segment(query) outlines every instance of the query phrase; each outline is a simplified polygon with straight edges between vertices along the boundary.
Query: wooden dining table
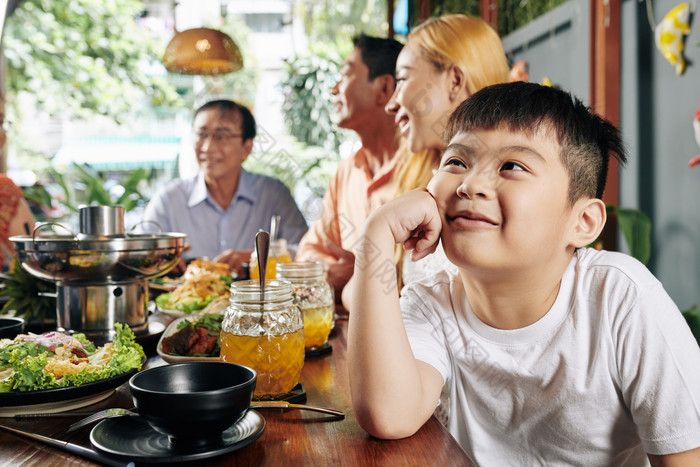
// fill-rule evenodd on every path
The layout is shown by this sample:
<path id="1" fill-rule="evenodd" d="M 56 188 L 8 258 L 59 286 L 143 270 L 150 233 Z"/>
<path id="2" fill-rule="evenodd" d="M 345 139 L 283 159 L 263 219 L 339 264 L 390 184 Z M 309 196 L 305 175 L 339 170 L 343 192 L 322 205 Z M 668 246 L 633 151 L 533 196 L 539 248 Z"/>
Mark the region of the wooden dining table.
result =
<path id="1" fill-rule="evenodd" d="M 265 421 L 265 430 L 257 440 L 237 450 L 204 460 L 185 462 L 179 465 L 226 465 L 247 466 L 314 465 L 385 465 L 389 466 L 420 465 L 476 465 L 437 419 L 433 416 L 413 437 L 397 440 L 380 440 L 369 435 L 357 424 L 352 407 L 346 357 L 347 341 L 347 315 L 340 315 L 330 337 L 331 352 L 306 359 L 300 380 L 306 395 L 306 404 L 343 410 L 345 418 L 291 409 L 256 409 Z M 41 466 L 80 466 L 99 465 L 93 461 L 4 430 L 0 430 L 0 465 Z M 80 419 L 66 412 L 62 415 L 35 419 L 0 417 L 0 425 L 9 426 L 90 448 L 89 427 L 70 432 L 66 431 L 71 424 Z M 124 384 L 101 402 L 74 410 L 80 413 L 114 407 L 133 407 L 128 384 Z M 144 345 L 147 355 L 146 368 L 166 364 L 155 352 L 155 345 Z M 151 321 L 167 323 L 168 317 L 151 315 Z"/>

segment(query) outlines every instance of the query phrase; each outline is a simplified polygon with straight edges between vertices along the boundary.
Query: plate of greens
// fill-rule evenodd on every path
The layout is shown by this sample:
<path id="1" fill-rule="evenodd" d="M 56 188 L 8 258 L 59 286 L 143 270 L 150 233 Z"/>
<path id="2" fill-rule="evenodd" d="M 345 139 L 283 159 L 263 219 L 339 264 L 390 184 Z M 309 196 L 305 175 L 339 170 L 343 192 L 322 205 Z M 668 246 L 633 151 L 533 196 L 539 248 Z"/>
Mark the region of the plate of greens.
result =
<path id="1" fill-rule="evenodd" d="M 216 298 L 230 296 L 230 286 L 234 278 L 233 276 L 224 276 L 218 271 L 212 271 L 201 268 L 196 268 L 192 262 L 184 276 L 184 281 L 170 292 L 162 293 L 155 298 L 156 307 L 164 313 L 174 317 L 180 317 L 193 314 L 203 309 Z"/>
<path id="2" fill-rule="evenodd" d="M 69 410 L 93 403 L 109 396 L 113 390 L 129 380 L 138 370 L 134 369 L 122 374 L 109 378 L 80 385 L 61 388 L 11 393 L 0 393 L 0 416 L 9 416 L 4 414 L 4 410 L 9 410 L 16 414 L 23 406 L 34 406 L 38 404 L 50 406 L 56 404 L 62 406 L 60 411 Z M 66 406 L 72 401 L 85 402 L 85 404 L 76 405 Z M 35 412 L 36 408 L 31 410 Z"/>
<path id="3" fill-rule="evenodd" d="M 22 335 L 0 342 L 0 407 L 9 409 L 27 405 L 61 403 L 80 399 L 89 402 L 97 395 L 103 394 L 121 385 L 140 369 L 145 359 L 143 349 L 135 340 L 135 336 L 128 326 L 116 323 L 116 335 L 113 342 L 97 347 L 80 333 L 69 335 L 58 332 Z"/>
<path id="4" fill-rule="evenodd" d="M 160 294 L 155 299 L 156 308 L 163 313 L 176 318 L 193 315 L 207 307 L 213 301 L 220 296 L 217 294 L 210 294 L 203 298 L 195 295 L 195 296 L 190 295 L 184 298 L 180 296 L 174 296 L 178 291 Z M 229 293 L 225 292 L 221 295 L 228 298 Z"/>

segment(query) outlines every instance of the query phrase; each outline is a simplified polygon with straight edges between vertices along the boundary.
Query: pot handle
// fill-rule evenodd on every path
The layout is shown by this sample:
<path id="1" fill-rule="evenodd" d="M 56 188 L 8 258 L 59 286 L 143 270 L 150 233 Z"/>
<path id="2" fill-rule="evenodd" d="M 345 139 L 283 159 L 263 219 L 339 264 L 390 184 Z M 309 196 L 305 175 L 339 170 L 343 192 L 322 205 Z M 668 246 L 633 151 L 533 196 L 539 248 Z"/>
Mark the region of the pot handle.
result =
<path id="1" fill-rule="evenodd" d="M 74 240 L 78 240 L 77 236 L 69 229 L 62 224 L 55 222 L 44 222 L 42 223 L 38 223 L 34 229 L 32 235 L 32 241 L 36 242 L 36 236 L 38 231 L 47 226 L 57 226 L 62 228 L 72 235 Z"/>
<path id="2" fill-rule="evenodd" d="M 162 226 L 156 221 L 152 220 L 141 220 L 141 221 L 135 224 L 126 232 L 126 236 L 127 236 L 132 233 L 133 230 L 137 227 L 144 224 L 154 224 L 158 229 L 158 234 L 162 234 L 163 232 Z"/>

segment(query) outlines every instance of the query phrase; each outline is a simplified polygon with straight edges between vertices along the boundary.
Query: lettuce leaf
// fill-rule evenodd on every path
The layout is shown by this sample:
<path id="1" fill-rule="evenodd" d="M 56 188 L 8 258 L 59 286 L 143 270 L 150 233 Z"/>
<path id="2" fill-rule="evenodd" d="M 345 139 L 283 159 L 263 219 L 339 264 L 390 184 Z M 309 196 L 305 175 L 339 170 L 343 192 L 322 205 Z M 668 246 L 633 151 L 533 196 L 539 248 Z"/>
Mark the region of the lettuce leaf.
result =
<path id="1" fill-rule="evenodd" d="M 212 294 L 203 299 L 194 300 L 188 303 L 179 303 L 175 308 L 176 311 L 180 311 L 189 314 L 204 308 L 212 301 L 219 296 L 215 294 Z M 163 293 L 155 298 L 155 302 L 158 308 L 162 310 L 168 310 L 167 304 L 171 295 L 170 293 Z"/>
<path id="2" fill-rule="evenodd" d="M 160 309 L 167 309 L 166 306 L 171 296 L 170 292 L 166 293 L 164 293 L 157 296 L 155 299 L 156 306 Z"/>
<path id="3" fill-rule="evenodd" d="M 46 348 L 31 342 L 18 341 L 0 350 L 0 369 L 13 368 L 12 376 L 0 382 L 0 392 L 10 392 L 17 391 L 21 392 L 75 386 L 109 378 L 135 370 L 140 369 L 145 359 L 143 348 L 136 342 L 133 332 L 127 325 L 115 324 L 116 334 L 114 341 L 114 353 L 110 362 L 97 371 L 84 371 L 75 375 L 66 375 L 58 379 L 51 373 L 43 369 L 47 363 L 47 358 L 54 355 L 51 351 L 47 353 Z M 86 349 L 90 355 L 95 352 L 95 346 L 81 334 L 74 334 L 76 338 L 87 345 Z"/>

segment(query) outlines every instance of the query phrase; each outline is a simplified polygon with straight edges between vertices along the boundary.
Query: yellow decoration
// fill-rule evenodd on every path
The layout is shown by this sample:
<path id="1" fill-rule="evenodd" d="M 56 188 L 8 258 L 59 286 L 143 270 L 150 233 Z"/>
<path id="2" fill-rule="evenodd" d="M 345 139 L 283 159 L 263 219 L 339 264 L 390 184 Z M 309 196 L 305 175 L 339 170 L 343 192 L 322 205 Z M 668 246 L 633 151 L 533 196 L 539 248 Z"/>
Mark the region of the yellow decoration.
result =
<path id="1" fill-rule="evenodd" d="M 690 12 L 688 3 L 683 3 L 678 5 L 669 11 L 661 22 L 655 27 L 655 38 L 656 46 L 665 58 L 674 66 L 677 75 L 681 75 L 685 69 L 685 60 L 683 56 L 683 36 L 689 34 L 690 30 L 689 23 Z"/>
<path id="2" fill-rule="evenodd" d="M 552 87 L 553 85 L 553 84 L 549 78 L 545 76 L 543 79 L 541 84 L 548 87 Z"/>

